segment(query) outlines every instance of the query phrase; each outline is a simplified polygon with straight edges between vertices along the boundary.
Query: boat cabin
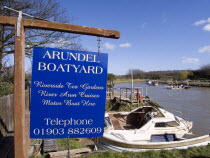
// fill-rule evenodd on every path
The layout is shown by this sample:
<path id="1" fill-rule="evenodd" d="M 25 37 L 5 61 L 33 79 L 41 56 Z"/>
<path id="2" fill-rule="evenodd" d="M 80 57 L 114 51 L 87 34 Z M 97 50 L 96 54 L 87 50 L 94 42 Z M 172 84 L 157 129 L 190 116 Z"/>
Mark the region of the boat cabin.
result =
<path id="1" fill-rule="evenodd" d="M 137 109 L 134 110 L 136 111 L 126 112 L 110 112 L 106 115 L 105 120 L 105 127 L 108 127 L 112 126 L 114 130 L 123 130 L 134 129 L 138 129 L 142 127 L 144 125 L 150 120 L 155 117 L 164 117 L 160 110 L 154 108 L 154 107 L 149 106 L 145 106 Z"/>

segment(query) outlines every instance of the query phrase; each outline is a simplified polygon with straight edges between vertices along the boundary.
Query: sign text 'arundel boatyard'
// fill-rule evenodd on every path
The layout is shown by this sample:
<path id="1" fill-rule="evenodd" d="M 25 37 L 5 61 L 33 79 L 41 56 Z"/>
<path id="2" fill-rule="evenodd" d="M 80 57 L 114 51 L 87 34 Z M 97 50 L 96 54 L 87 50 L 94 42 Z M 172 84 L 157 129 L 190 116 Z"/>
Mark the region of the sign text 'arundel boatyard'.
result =
<path id="1" fill-rule="evenodd" d="M 52 63 L 38 62 L 38 70 L 45 71 L 45 70 L 52 71 L 72 72 L 79 73 L 86 73 L 99 74 L 103 73 L 103 68 L 99 66 L 89 66 L 70 64 L 58 64 Z M 92 62 L 99 63 L 99 61 L 97 61 L 97 56 L 99 55 L 88 54 L 78 53 L 53 51 L 50 54 L 49 51 L 45 51 L 47 52 L 43 55 L 43 58 L 55 60 L 72 60 L 80 62 Z"/>

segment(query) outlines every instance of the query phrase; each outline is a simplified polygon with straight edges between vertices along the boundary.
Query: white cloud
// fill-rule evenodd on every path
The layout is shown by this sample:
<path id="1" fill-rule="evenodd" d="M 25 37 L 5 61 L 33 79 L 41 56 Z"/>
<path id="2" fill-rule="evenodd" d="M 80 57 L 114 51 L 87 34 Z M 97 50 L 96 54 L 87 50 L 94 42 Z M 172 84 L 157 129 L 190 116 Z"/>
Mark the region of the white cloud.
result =
<path id="1" fill-rule="evenodd" d="M 131 47 L 131 44 L 129 43 L 123 43 L 125 44 L 121 44 L 118 46 L 123 47 Z"/>
<path id="2" fill-rule="evenodd" d="M 197 26 L 205 24 L 207 21 L 205 20 L 201 20 L 196 22 L 195 21 L 194 25 Z"/>
<path id="3" fill-rule="evenodd" d="M 210 24 L 206 24 L 203 28 L 203 30 L 208 31 L 210 31 Z"/>
<path id="4" fill-rule="evenodd" d="M 209 53 L 210 55 L 210 45 L 205 46 L 201 47 L 198 51 L 200 53 Z"/>
<path id="5" fill-rule="evenodd" d="M 201 61 L 197 58 L 189 58 L 183 57 L 182 59 L 182 63 L 187 64 L 197 64 Z"/>
<path id="6" fill-rule="evenodd" d="M 111 44 L 107 42 L 104 44 L 105 49 L 110 50 L 112 50 L 116 48 L 117 47 L 113 44 Z"/>
<path id="7" fill-rule="evenodd" d="M 209 31 L 210 33 L 210 16 L 209 18 L 198 21 L 194 22 L 193 26 L 194 25 L 197 26 L 204 25 L 202 29 L 205 31 Z"/>

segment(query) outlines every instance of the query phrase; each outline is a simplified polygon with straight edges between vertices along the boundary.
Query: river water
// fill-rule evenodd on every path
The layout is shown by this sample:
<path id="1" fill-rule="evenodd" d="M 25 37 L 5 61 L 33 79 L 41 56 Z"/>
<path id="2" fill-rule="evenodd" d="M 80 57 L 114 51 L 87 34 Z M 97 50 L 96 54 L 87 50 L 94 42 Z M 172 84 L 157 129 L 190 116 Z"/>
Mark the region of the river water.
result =
<path id="1" fill-rule="evenodd" d="M 178 90 L 174 90 L 166 89 L 166 85 L 151 86 L 145 83 L 139 82 L 135 83 L 134 82 L 134 87 L 145 87 L 144 93 L 144 96 L 147 91 L 147 95 L 168 111 L 172 112 L 174 114 L 190 121 L 193 121 L 193 125 L 192 132 L 198 136 L 206 134 L 210 134 L 210 88 L 207 88 L 193 87 L 189 89 Z M 131 83 L 122 83 L 120 84 L 116 84 L 115 87 L 116 88 L 124 87 L 131 88 Z"/>

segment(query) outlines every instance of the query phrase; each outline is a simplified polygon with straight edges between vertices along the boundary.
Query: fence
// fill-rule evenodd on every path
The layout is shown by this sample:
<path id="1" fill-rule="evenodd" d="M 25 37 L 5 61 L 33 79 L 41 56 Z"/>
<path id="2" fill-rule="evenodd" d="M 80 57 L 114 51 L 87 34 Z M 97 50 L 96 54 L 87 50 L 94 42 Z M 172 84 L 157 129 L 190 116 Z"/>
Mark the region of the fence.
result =
<path id="1" fill-rule="evenodd" d="M 2 136 L 2 139 L 7 140 L 12 140 L 9 142 L 5 142 L 2 149 L 0 149 L 0 158 L 4 153 L 5 158 L 9 156 L 5 154 L 5 152 L 11 155 L 11 152 L 13 152 L 14 148 L 13 147 L 13 139 L 7 139 L 7 137 L 13 137 L 14 135 L 14 109 L 13 98 L 13 94 L 11 94 L 1 97 L 0 98 L 0 139 Z M 30 116 L 29 107 L 30 95 L 30 91 L 29 89 L 25 91 L 26 115 L 26 138 L 28 146 L 30 144 L 29 133 L 29 125 L 30 119 L 29 121 Z M 4 146 L 9 146 L 12 151 L 9 151 L 8 152 L 8 148 L 4 149 Z M 1 142 L 1 138 L 0 140 Z"/>

